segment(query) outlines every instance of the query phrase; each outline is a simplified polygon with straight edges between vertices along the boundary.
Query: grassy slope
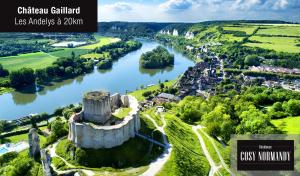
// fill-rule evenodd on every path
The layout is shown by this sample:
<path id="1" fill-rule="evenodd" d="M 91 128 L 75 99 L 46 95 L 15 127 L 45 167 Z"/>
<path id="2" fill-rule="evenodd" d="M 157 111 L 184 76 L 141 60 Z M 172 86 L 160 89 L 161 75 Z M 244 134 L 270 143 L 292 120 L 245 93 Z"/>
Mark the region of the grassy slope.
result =
<path id="1" fill-rule="evenodd" d="M 121 39 L 116 38 L 106 37 L 95 35 L 95 37 L 97 41 L 97 43 L 89 45 L 79 47 L 79 49 L 94 49 L 98 47 L 100 47 L 104 45 L 106 45 L 110 43 L 119 41 Z"/>
<path id="2" fill-rule="evenodd" d="M 239 31 L 246 32 L 247 36 L 248 35 L 252 34 L 257 27 L 258 26 L 243 25 L 245 26 L 226 26 L 222 28 L 226 31 Z"/>
<path id="3" fill-rule="evenodd" d="M 167 134 L 169 140 L 172 145 L 173 149 L 171 154 L 171 158 L 167 162 L 162 169 L 158 174 L 159 176 L 170 175 L 168 176 L 183 175 L 207 175 L 210 168 L 208 162 L 205 157 L 199 144 L 197 137 L 193 132 L 190 126 L 186 124 L 172 114 L 166 114 L 165 118 L 167 122 L 167 126 L 165 130 Z"/>
<path id="4" fill-rule="evenodd" d="M 135 97 L 135 99 L 136 97 L 138 101 L 142 101 L 146 99 L 145 98 L 142 94 L 147 91 L 154 91 L 159 89 L 160 88 L 159 85 L 153 85 L 155 86 L 148 87 L 144 89 L 135 91 L 130 93 L 129 94 Z M 173 85 L 176 81 L 177 80 L 170 80 L 172 81 L 164 82 L 165 87 L 168 86 L 168 87 Z"/>
<path id="5" fill-rule="evenodd" d="M 272 122 L 274 125 L 282 130 L 286 131 L 287 134 L 300 134 L 300 116 L 296 117 L 289 117 L 281 119 L 273 120 L 272 121 Z"/>
<path id="6" fill-rule="evenodd" d="M 27 143 L 28 139 L 28 135 L 27 133 L 25 134 L 17 135 L 9 137 L 2 139 L 4 142 L 8 142 L 15 143 L 22 141 L 26 141 Z M 39 135 L 40 139 L 40 146 L 41 146 L 46 142 L 46 138 L 43 136 Z"/>
<path id="7" fill-rule="evenodd" d="M 278 35 L 295 36 L 300 36 L 300 26 L 274 26 L 265 28 L 263 25 L 263 27 L 266 29 L 260 29 L 257 34 L 272 35 Z"/>
<path id="8" fill-rule="evenodd" d="M 44 67 L 50 66 L 57 58 L 58 57 L 50 56 L 48 54 L 41 52 L 36 52 L 38 53 L 34 53 L 22 54 L 17 56 L 3 57 L 0 58 L 0 62 L 3 66 L 5 68 L 9 70 L 16 70 L 25 67 L 29 67 L 34 69 Z"/>
<path id="9" fill-rule="evenodd" d="M 244 44 L 247 46 L 254 47 L 261 47 L 261 48 L 274 50 L 280 52 L 298 53 L 300 51 L 300 47 L 297 47 L 296 44 L 299 43 L 299 38 L 287 37 L 265 37 L 257 36 L 254 36 L 250 37 L 251 42 L 252 41 L 257 41 L 262 43 L 248 43 Z"/>

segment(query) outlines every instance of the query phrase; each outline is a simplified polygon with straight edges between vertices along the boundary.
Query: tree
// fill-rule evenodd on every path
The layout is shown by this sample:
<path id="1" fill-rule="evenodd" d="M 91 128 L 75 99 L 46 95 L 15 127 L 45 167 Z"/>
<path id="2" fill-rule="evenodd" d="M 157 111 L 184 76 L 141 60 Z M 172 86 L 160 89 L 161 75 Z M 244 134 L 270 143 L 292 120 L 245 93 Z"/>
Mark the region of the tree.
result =
<path id="1" fill-rule="evenodd" d="M 61 137 L 67 134 L 68 131 L 64 128 L 64 123 L 60 121 L 56 120 L 51 124 L 51 131 L 53 134 L 54 135 L 58 137 Z"/>
<path id="2" fill-rule="evenodd" d="M 282 106 L 284 110 L 292 116 L 295 116 L 300 115 L 300 100 L 291 99 L 287 102 L 284 102 Z"/>
<path id="3" fill-rule="evenodd" d="M 230 117 L 230 115 L 226 112 L 226 108 L 224 105 L 220 104 L 219 104 L 212 111 L 207 114 L 203 115 L 202 120 L 203 125 L 207 127 L 207 130 L 210 135 L 218 136 L 222 137 L 223 140 L 227 141 L 230 139 L 230 135 L 234 133 L 235 129 L 234 123 L 233 122 Z"/>
<path id="4" fill-rule="evenodd" d="M 250 66 L 259 66 L 260 64 L 260 63 L 259 59 L 257 55 L 250 55 L 246 56 L 246 57 L 244 61 L 244 64 Z"/>
<path id="5" fill-rule="evenodd" d="M 240 118 L 241 121 L 236 130 L 236 133 L 241 134 L 270 134 L 275 132 L 275 130 L 270 121 L 272 119 L 265 114 L 264 114 L 255 107 L 256 106 L 251 105 L 249 108 L 249 110 L 242 112 L 242 113 L 239 118 Z"/>
<path id="6" fill-rule="evenodd" d="M 9 74 L 8 70 L 4 69 L 1 63 L 0 66 L 0 77 L 4 77 L 9 75 Z"/>
<path id="7" fill-rule="evenodd" d="M 164 89 L 164 87 L 165 87 L 163 83 L 158 84 L 160 85 L 160 89 Z"/>
<path id="8" fill-rule="evenodd" d="M 12 71 L 10 75 L 9 76 L 10 81 L 12 86 L 16 88 L 18 88 L 34 84 L 35 82 L 35 77 L 34 70 L 30 68 L 23 68 L 21 69 L 16 71 Z"/>
<path id="9" fill-rule="evenodd" d="M 6 128 L 8 124 L 7 121 L 4 120 L 0 120 L 0 134 L 5 131 L 5 127 Z"/>

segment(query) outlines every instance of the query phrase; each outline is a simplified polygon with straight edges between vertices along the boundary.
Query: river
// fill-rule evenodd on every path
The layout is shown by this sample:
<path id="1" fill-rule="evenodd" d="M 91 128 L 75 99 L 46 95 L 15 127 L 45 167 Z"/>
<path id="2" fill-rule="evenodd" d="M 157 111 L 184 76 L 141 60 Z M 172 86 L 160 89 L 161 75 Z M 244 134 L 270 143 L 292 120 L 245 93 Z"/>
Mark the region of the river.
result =
<path id="1" fill-rule="evenodd" d="M 0 120 L 12 120 L 18 118 L 23 117 L 32 113 L 41 113 L 43 112 L 52 113 L 59 107 L 65 106 L 73 103 L 77 103 L 81 102 L 83 94 L 89 91 L 96 90 L 100 90 L 109 91 L 113 94 L 118 92 L 123 94 L 127 91 L 134 91 L 142 85 L 146 86 L 150 84 L 156 84 L 160 81 L 171 80 L 176 78 L 186 70 L 189 66 L 193 66 L 194 62 L 175 50 L 169 47 L 165 47 L 175 56 L 175 62 L 174 66 L 163 69 L 157 69 L 153 70 L 143 69 L 139 67 L 139 59 L 142 53 L 152 50 L 160 44 L 156 42 L 148 40 L 140 40 L 143 45 L 141 49 L 130 53 L 113 63 L 112 69 L 106 70 L 98 70 L 96 69 L 91 73 L 71 79 L 52 83 L 46 86 L 39 87 L 36 92 L 36 88 L 28 88 L 21 91 L 16 91 L 0 95 Z"/>

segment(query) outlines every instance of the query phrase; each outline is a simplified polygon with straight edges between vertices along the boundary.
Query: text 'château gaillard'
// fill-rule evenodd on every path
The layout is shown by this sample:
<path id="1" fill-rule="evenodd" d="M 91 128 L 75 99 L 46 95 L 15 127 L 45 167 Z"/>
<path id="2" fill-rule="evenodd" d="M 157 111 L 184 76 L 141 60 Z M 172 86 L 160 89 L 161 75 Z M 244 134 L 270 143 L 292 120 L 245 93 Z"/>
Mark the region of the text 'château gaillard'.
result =
<path id="1" fill-rule="evenodd" d="M 17 9 L 17 13 L 21 15 L 24 14 L 32 15 L 39 14 L 44 15 L 42 14 L 48 15 L 46 14 L 60 15 L 58 14 L 67 15 L 76 15 L 80 14 L 80 7 L 73 8 L 65 7 L 57 7 L 45 8 L 27 7 L 18 7 Z"/>

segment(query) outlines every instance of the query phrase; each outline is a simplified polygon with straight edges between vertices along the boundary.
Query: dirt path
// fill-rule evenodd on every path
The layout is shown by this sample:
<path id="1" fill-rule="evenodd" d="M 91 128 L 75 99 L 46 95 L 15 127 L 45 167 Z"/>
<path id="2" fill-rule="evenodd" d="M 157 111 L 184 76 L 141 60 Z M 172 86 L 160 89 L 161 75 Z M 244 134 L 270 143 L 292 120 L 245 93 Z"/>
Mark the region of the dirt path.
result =
<path id="1" fill-rule="evenodd" d="M 59 170 L 55 167 L 53 163 L 51 163 L 51 165 L 54 171 L 58 173 L 59 174 L 64 174 L 69 173 L 75 171 L 81 171 L 87 175 L 88 176 L 93 176 L 95 175 L 93 171 L 92 170 L 82 169 L 72 169 L 62 170 L 64 171 Z M 56 154 L 55 150 L 57 145 L 61 140 L 60 138 L 59 140 L 47 148 L 49 151 L 51 158 L 56 157 L 60 158 L 68 167 L 77 167 L 71 164 L 63 158 Z"/>
<path id="2" fill-rule="evenodd" d="M 220 160 L 223 167 L 227 172 L 231 174 L 231 172 L 224 160 L 221 154 L 220 153 L 219 149 L 217 147 L 214 142 L 211 138 L 206 132 L 201 129 L 203 128 L 199 128 L 200 131 L 209 139 L 213 146 Z"/>
<path id="3" fill-rule="evenodd" d="M 192 126 L 192 128 L 194 132 L 197 136 L 199 141 L 204 154 L 208 161 L 211 167 L 209 174 L 209 176 L 214 176 L 215 174 L 220 175 L 221 175 L 219 171 L 218 170 L 223 166 L 217 166 L 217 165 L 213 160 L 209 152 L 206 147 L 205 143 L 202 137 L 197 130 L 203 128 L 200 126 Z"/>
<path id="4" fill-rule="evenodd" d="M 159 130 L 162 134 L 164 144 L 167 146 L 164 151 L 162 155 L 160 156 L 154 161 L 150 164 L 148 169 L 141 175 L 144 176 L 153 176 L 157 174 L 162 168 L 166 162 L 167 162 L 170 157 L 172 149 L 172 147 L 170 143 L 168 143 L 167 137 L 166 137 L 164 129 L 166 125 L 166 122 L 162 114 L 161 119 L 163 123 L 163 126 L 159 126 L 155 121 L 155 120 L 148 115 L 146 115 L 146 119 L 147 118 L 153 123 L 157 130 Z"/>

